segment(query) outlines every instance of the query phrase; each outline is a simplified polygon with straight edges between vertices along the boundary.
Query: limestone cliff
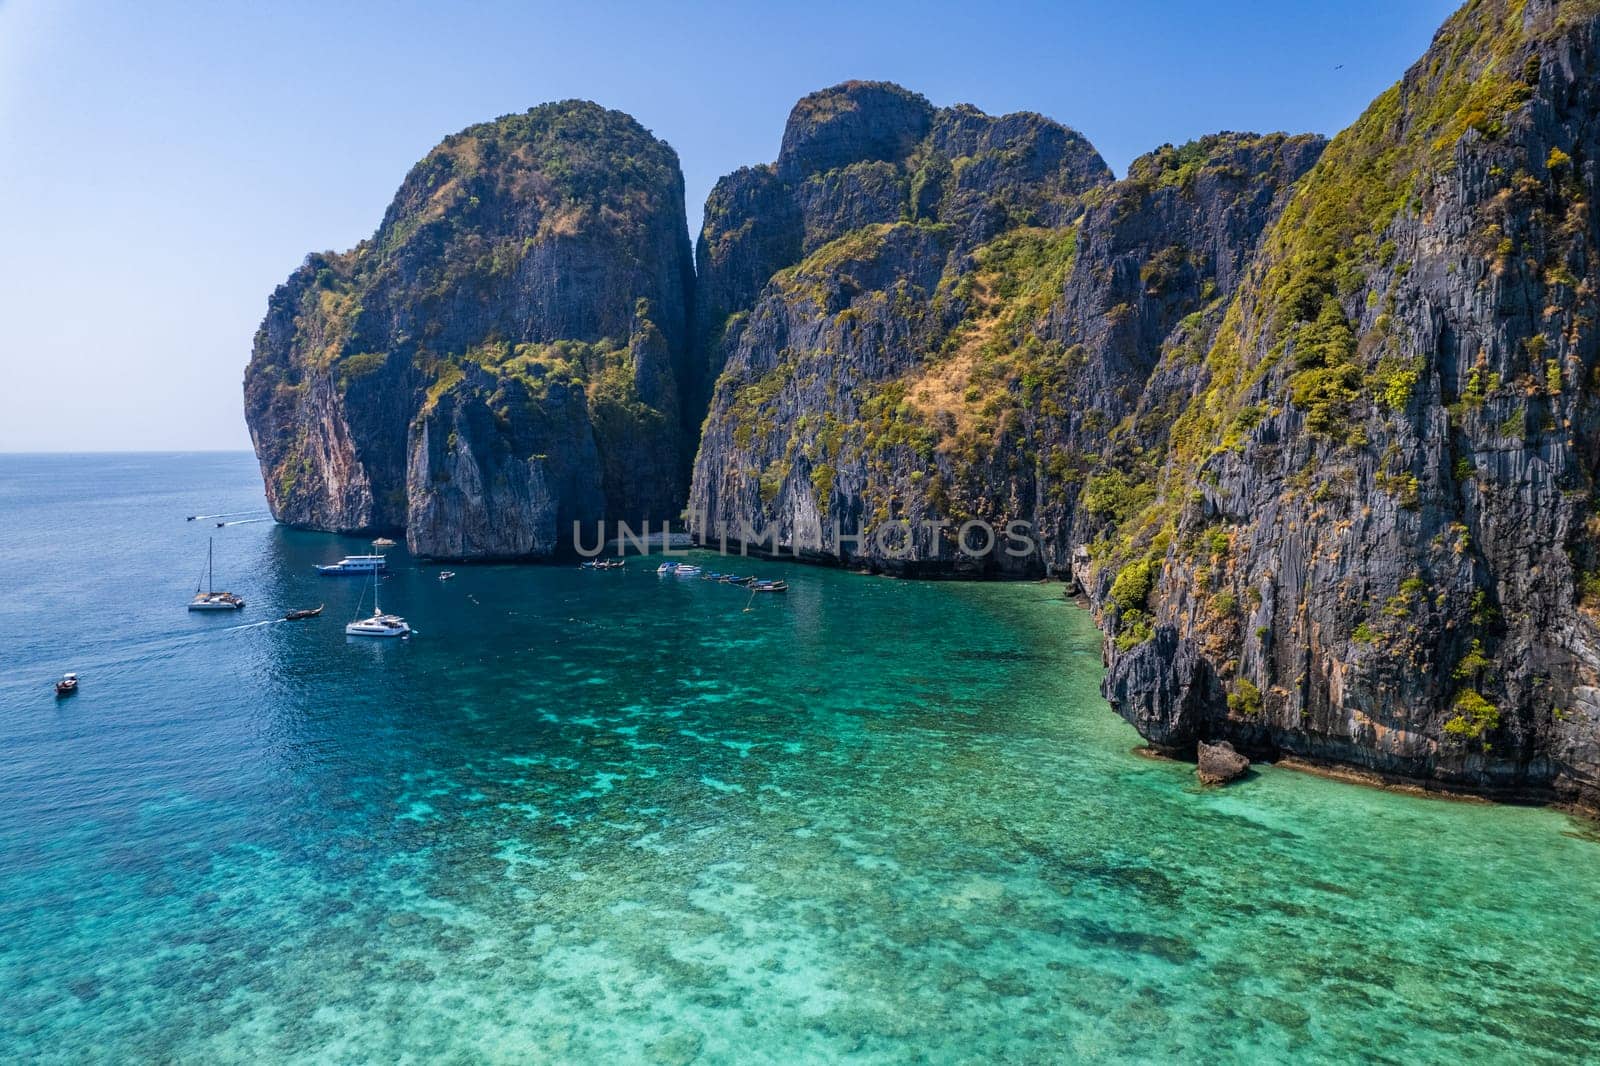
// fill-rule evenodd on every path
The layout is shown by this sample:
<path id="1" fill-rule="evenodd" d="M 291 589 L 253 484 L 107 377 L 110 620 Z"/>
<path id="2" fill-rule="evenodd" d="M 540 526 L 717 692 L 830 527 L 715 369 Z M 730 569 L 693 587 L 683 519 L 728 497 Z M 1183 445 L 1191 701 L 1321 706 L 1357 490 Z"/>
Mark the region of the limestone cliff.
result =
<path id="1" fill-rule="evenodd" d="M 738 348 L 743 325 L 774 273 L 795 265 L 831 241 L 871 225 L 911 222 L 945 225 L 963 248 L 970 248 L 1011 225 L 1057 225 L 1070 214 L 1080 193 L 1113 177 L 1098 153 L 1076 132 L 1033 113 L 991 117 L 967 105 L 937 110 L 924 97 L 887 82 L 849 82 L 809 95 L 796 104 L 787 123 L 776 163 L 743 168 L 719 181 L 707 201 L 697 249 L 698 278 L 696 390 L 702 414 L 719 373 Z"/>
<path id="2" fill-rule="evenodd" d="M 798 264 L 776 271 L 747 310 L 730 316 L 721 336 L 726 360 L 705 425 L 690 498 L 691 523 L 706 540 L 775 540 L 810 555 L 912 573 L 1035 573 L 1066 569 L 1072 546 L 1109 520 L 1097 494 L 1083 507 L 1082 490 L 1111 429 L 1134 410 L 1167 337 L 1180 328 L 1198 334 L 1231 294 L 1265 225 L 1323 146 L 1319 138 L 1225 134 L 1136 160 L 1128 179 L 1114 183 L 1077 135 L 1037 115 L 991 118 L 967 107 L 934 114 L 891 112 L 914 127 L 895 141 L 882 120 L 848 144 L 897 144 L 916 160 L 912 177 L 893 187 L 900 199 L 810 224 L 817 245 Z M 706 257 L 707 248 L 739 248 L 718 236 L 729 212 L 718 195 L 761 172 L 772 186 L 796 165 L 782 157 L 772 172 L 743 170 L 714 192 L 700 249 L 707 290 L 755 256 Z M 1014 522 L 1028 523 L 1039 550 L 1015 557 L 997 549 L 972 559 L 957 544 L 961 524 L 976 518 L 1001 531 Z M 826 172 L 809 184 L 828 188 L 881 163 L 869 160 Z M 812 97 L 797 108 L 785 146 L 816 108 Z M 762 226 L 739 224 L 731 232 L 761 235 Z M 1151 445 L 1159 448 L 1165 429 L 1155 423 Z M 909 522 L 909 534 L 877 531 Z M 976 171 L 992 194 L 977 196 Z"/>
<path id="3" fill-rule="evenodd" d="M 692 270 L 675 156 L 627 118 L 586 104 L 549 105 L 450 137 L 411 172 L 375 237 L 350 253 L 315 255 L 272 297 L 246 380 L 247 409 L 275 515 L 317 529 L 404 529 L 415 551 L 471 557 L 547 555 L 572 519 L 674 517 L 686 499 L 692 530 L 707 542 L 753 538 L 815 559 L 923 575 L 1066 575 L 1087 593 L 1107 634 L 1107 697 L 1155 746 L 1182 755 L 1221 740 L 1252 756 L 1290 755 L 1503 795 L 1600 803 L 1600 322 L 1595 278 L 1600 246 L 1600 0 L 1472 0 L 1443 27 L 1426 55 L 1338 138 L 1226 133 L 1152 151 L 1117 181 L 1081 135 L 1038 115 L 943 108 L 890 83 L 852 82 L 807 96 L 792 111 L 776 162 L 737 170 L 712 190 Z M 1025 531 L 1024 543 L 962 544 L 960 528 Z"/>
<path id="4" fill-rule="evenodd" d="M 1225 134 L 1142 158 L 1122 182 L 1055 183 L 1036 195 L 1037 170 L 1006 188 L 1012 203 L 1033 200 L 1032 211 L 965 212 L 946 182 L 972 164 L 939 164 L 934 119 L 900 101 L 825 144 L 809 198 L 780 197 L 806 168 L 788 161 L 731 177 L 713 198 L 700 263 L 731 307 L 706 368 L 719 370 L 689 498 L 702 536 L 762 534 L 812 557 L 917 573 L 1067 573 L 1084 584 L 1108 632 L 1107 697 L 1159 748 L 1191 754 L 1199 741 L 1229 741 L 1253 755 L 1293 754 L 1430 783 L 1512 795 L 1600 802 L 1600 514 L 1595 267 L 1600 237 L 1591 207 L 1600 172 L 1600 18 L 1593 0 L 1473 0 L 1447 23 L 1424 59 L 1327 148 L 1316 138 Z M 964 555 L 951 533 L 966 519 L 1030 522 L 1038 553 Z M 910 558 L 854 533 L 909 521 Z M 775 204 L 772 229 L 739 221 L 738 205 Z M 757 285 L 749 270 L 800 256 Z M 782 231 L 781 255 L 748 242 Z"/>
<path id="5" fill-rule="evenodd" d="M 1592 207 L 1600 176 L 1600 5 L 1588 2 L 1477 0 L 1451 18 L 1424 57 L 1328 148 L 1271 231 L 1208 349 L 1176 394 L 1171 449 L 1129 464 L 1130 482 L 1151 486 L 1095 548 L 1095 591 L 1114 635 L 1107 691 L 1115 706 L 1157 745 L 1186 752 L 1200 739 L 1228 739 L 1247 751 L 1296 754 L 1411 778 L 1519 795 L 1600 799 L 1600 564 L 1596 376 L 1599 341 L 1594 280 L 1600 237 Z M 1195 358 L 1177 344 L 1164 351 L 1158 377 Z"/>
<path id="6" fill-rule="evenodd" d="M 679 386 L 688 366 L 693 275 L 677 156 L 629 117 L 585 102 L 565 102 L 511 115 L 447 138 L 408 174 L 375 235 L 350 252 L 312 255 L 273 295 L 245 378 L 246 411 L 274 515 L 288 524 L 345 531 L 405 531 L 413 551 L 436 556 L 537 557 L 556 550 L 575 520 L 674 518 L 682 507 L 683 442 Z"/>

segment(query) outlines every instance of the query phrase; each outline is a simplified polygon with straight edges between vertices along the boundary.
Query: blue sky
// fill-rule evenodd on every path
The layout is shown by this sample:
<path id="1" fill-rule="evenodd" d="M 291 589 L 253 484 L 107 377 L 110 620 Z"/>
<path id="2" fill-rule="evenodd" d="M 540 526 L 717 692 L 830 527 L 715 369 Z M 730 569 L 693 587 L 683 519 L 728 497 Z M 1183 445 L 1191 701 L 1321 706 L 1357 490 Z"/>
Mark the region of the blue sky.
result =
<path id="1" fill-rule="evenodd" d="M 241 374 L 269 292 L 312 250 L 349 247 L 372 231 L 407 168 L 449 131 L 547 100 L 582 96 L 630 113 L 679 151 L 686 176 L 691 226 L 715 178 L 740 165 L 774 158 L 787 110 L 803 93 L 850 78 L 893 79 L 944 105 L 968 101 L 988 111 L 1036 110 L 1082 130 L 1120 175 L 1138 153 L 1222 129 L 1338 132 L 1420 54 L 1455 2 L 1355 0 L 1301 5 L 1244 2 L 999 3 L 613 4 L 600 3 L 348 4 L 125 4 L 0 0 L 0 450 L 247 448 L 241 405 Z"/>

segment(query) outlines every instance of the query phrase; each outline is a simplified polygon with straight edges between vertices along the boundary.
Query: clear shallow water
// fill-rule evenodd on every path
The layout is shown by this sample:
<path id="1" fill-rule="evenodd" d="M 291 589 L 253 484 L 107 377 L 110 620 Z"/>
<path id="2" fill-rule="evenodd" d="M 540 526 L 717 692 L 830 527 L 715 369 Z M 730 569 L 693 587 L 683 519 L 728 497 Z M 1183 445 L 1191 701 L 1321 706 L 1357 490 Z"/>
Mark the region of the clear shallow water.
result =
<path id="1" fill-rule="evenodd" d="M 757 598 L 708 583 L 550 567 L 466 567 L 448 584 L 402 557 L 383 597 L 422 633 L 411 643 L 346 642 L 362 582 L 316 577 L 309 567 L 362 543 L 257 524 L 218 529 L 182 516 L 262 506 L 252 459 L 217 456 L 0 457 L 0 1059 L 74 1062 L 157 1060 L 798 1062 L 1178 1060 L 1578 1061 L 1600 1049 L 1600 843 L 1561 814 L 1399 797 L 1271 768 L 1226 791 L 1200 791 L 1188 767 L 1133 756 L 1136 737 L 1098 698 L 1099 644 L 1089 621 L 1052 586 L 913 584 L 768 563 L 745 566 L 791 580 L 788 598 Z M 251 603 L 240 616 L 191 616 L 183 610 L 211 533 L 220 580 Z M 46 682 L 73 667 L 85 675 L 82 694 L 57 704 Z M 320 620 L 236 627 L 326 601 Z"/>

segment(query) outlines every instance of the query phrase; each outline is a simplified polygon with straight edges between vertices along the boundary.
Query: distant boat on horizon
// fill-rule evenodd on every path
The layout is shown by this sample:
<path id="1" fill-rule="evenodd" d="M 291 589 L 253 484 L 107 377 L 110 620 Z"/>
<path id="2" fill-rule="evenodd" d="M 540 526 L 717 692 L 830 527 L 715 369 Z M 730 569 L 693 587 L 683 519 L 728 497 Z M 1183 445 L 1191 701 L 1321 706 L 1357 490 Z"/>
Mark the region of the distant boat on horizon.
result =
<path id="1" fill-rule="evenodd" d="M 242 598 L 231 592 L 213 590 L 213 540 L 208 537 L 208 559 L 203 592 L 198 582 L 195 595 L 188 605 L 189 611 L 241 610 L 246 604 Z"/>

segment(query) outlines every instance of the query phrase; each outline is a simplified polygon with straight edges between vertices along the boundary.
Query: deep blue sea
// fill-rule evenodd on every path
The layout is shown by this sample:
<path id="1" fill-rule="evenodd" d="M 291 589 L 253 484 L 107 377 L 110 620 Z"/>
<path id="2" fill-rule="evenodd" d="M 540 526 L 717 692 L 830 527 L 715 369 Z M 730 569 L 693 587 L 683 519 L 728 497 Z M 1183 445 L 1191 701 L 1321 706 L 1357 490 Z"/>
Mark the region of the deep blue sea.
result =
<path id="1" fill-rule="evenodd" d="M 254 459 L 243 454 L 0 456 L 0 1062 L 103 1062 L 1347 1062 L 1576 1062 L 1600 1056 L 1600 844 L 1590 826 L 1556 812 L 1400 796 L 1270 767 L 1226 790 L 1200 789 L 1190 767 L 1136 756 L 1137 736 L 1099 699 L 1100 643 L 1088 617 L 1051 584 L 919 584 L 766 562 L 739 568 L 789 578 L 788 597 L 753 597 L 723 585 L 656 577 L 653 561 L 608 574 L 554 566 L 460 566 L 452 582 L 395 550 L 382 601 L 419 631 L 405 643 L 346 640 L 364 582 L 317 577 L 311 565 L 366 548 L 361 540 L 184 517 L 264 508 Z M 187 613 L 212 536 L 218 583 L 249 601 L 237 615 Z M 58 702 L 49 684 L 65 669 L 82 673 L 82 693 Z M 275 622 L 286 609 L 321 604 L 321 619 Z"/>

